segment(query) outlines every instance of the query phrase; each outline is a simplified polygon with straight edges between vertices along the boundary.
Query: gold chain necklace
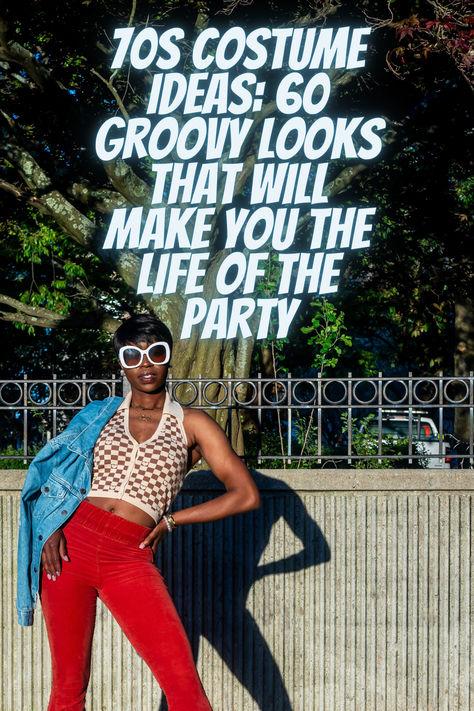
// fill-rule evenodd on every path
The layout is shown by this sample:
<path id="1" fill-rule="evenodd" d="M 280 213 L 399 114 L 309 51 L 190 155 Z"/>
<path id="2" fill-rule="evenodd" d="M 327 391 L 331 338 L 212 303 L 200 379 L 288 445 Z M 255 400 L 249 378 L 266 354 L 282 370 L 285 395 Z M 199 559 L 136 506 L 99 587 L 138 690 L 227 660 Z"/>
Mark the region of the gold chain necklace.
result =
<path id="1" fill-rule="evenodd" d="M 147 408 L 140 406 L 136 406 L 130 405 L 131 409 L 141 410 L 141 415 L 140 413 L 139 418 L 140 420 L 148 423 L 152 421 L 153 418 L 149 415 L 145 414 L 146 411 L 159 411 L 163 410 L 163 407 L 155 408 Z"/>

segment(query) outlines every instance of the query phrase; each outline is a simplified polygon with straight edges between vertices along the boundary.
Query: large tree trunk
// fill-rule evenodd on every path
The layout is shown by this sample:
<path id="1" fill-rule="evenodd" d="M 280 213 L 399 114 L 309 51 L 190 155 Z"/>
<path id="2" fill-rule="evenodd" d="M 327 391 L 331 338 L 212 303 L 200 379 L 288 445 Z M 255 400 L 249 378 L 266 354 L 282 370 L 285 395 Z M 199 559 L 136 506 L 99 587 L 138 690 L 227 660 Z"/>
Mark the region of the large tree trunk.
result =
<path id="1" fill-rule="evenodd" d="M 237 338 L 231 340 L 201 339 L 197 327 L 189 339 L 181 340 L 180 335 L 187 301 L 178 294 L 174 294 L 170 297 L 157 296 L 147 299 L 149 308 L 170 327 L 175 342 L 172 359 L 172 374 L 175 379 L 196 378 L 200 376 L 224 381 L 228 378 L 245 379 L 249 376 L 255 337 Z M 244 443 L 241 417 L 235 409 L 224 407 L 218 410 L 208 410 L 226 432 L 238 454 L 244 455 Z M 227 253 L 223 250 L 216 254 L 208 268 L 204 282 L 204 297 L 208 303 L 219 295 L 216 291 L 216 271 Z M 232 403 L 235 384 L 222 383 L 211 384 L 206 388 L 205 396 L 208 401 L 216 403 Z M 179 391 L 179 399 L 191 400 L 194 394 L 194 388 L 182 386 Z M 236 387 L 238 399 L 245 400 L 247 388 L 244 383 Z M 256 333 L 256 328 L 251 327 L 252 333 Z"/>
<path id="2" fill-rule="evenodd" d="M 244 455 L 244 445 L 242 424 L 239 412 L 229 407 L 225 407 L 226 403 L 236 401 L 232 394 L 235 387 L 238 399 L 242 401 L 246 399 L 247 388 L 244 384 L 226 383 L 226 378 L 247 378 L 250 371 L 250 364 L 254 342 L 254 338 L 240 339 L 235 339 L 227 341 L 203 340 L 196 338 L 185 341 L 177 341 L 175 350 L 173 354 L 173 367 L 172 372 L 173 378 L 194 378 L 199 377 L 221 379 L 221 383 L 212 384 L 206 388 L 205 396 L 208 401 L 216 403 L 222 402 L 222 409 L 216 410 L 209 410 L 209 414 L 213 417 L 227 433 L 236 452 L 240 455 Z M 182 387 L 179 391 L 179 397 L 185 400 L 193 398 L 194 389 Z M 200 365 L 194 367 L 195 362 Z"/>
<path id="3" fill-rule="evenodd" d="M 455 337 L 456 341 L 454 359 L 454 371 L 456 376 L 461 377 L 468 376 L 474 369 L 474 304 L 472 299 L 466 298 L 462 304 L 459 303 L 455 305 Z M 469 408 L 457 408 L 455 412 L 454 433 L 455 437 L 465 442 L 469 442 L 470 432 Z"/>

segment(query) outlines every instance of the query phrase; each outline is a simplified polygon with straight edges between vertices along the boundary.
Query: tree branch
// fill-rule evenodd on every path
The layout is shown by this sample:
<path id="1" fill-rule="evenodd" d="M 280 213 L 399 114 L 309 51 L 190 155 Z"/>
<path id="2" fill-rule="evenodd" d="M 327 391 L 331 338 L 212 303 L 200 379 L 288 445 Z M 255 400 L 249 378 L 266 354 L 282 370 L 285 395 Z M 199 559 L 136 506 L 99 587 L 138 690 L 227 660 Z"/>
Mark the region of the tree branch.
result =
<path id="1" fill-rule="evenodd" d="M 45 328 L 53 328 L 59 325 L 57 322 L 51 322 L 47 319 L 44 319 L 39 317 L 29 316 L 25 314 L 17 312 L 6 312 L 0 311 L 0 320 L 13 323 L 19 323 Z"/>
<path id="2" fill-rule="evenodd" d="M 369 166 L 363 164 L 354 165 L 348 166 L 341 171 L 336 178 L 331 181 L 324 187 L 323 194 L 328 197 L 333 197 L 346 188 L 358 174 L 365 170 Z"/>
<path id="3" fill-rule="evenodd" d="M 115 99 L 120 110 L 126 121 L 129 121 L 130 116 L 124 105 L 122 100 L 113 84 L 113 80 L 116 75 L 116 71 L 112 74 L 109 80 L 102 76 L 99 72 L 92 68 L 91 73 L 99 78 L 107 87 Z"/>
<path id="4" fill-rule="evenodd" d="M 0 320 L 30 325 L 43 328 L 75 328 L 80 327 L 100 329 L 113 334 L 121 322 L 99 307 L 96 300 L 88 293 L 88 302 L 96 307 L 94 311 L 83 311 L 61 314 L 42 307 L 25 304 L 7 295 L 0 294 L 0 302 L 14 309 L 14 311 L 6 311 L 0 310 Z"/>
<path id="5" fill-rule="evenodd" d="M 44 92 L 46 83 L 53 81 L 62 90 L 66 89 L 61 83 L 54 80 L 50 71 L 36 59 L 32 53 L 17 42 L 13 40 L 8 40 L 8 25 L 4 19 L 0 17 L 0 59 L 20 65 L 39 89 Z"/>
<path id="6" fill-rule="evenodd" d="M 136 11 L 136 0 L 132 0 L 132 7 L 128 23 L 129 28 L 133 23 Z"/>
<path id="7" fill-rule="evenodd" d="M 0 145 L 0 149 L 14 165 L 30 189 L 35 193 L 35 202 L 39 202 L 46 207 L 49 213 L 57 222 L 61 228 L 83 246 L 90 247 L 93 241 L 96 231 L 96 225 L 78 210 L 57 190 L 53 188 L 51 179 L 27 150 L 18 144 L 10 132 L 4 127 L 5 141 Z"/>
<path id="8" fill-rule="evenodd" d="M 81 203 L 98 211 L 107 214 L 118 208 L 130 206 L 123 196 L 117 192 L 105 189 L 95 189 L 86 181 L 73 183 L 70 189 L 70 193 L 73 198 Z"/>
<path id="9" fill-rule="evenodd" d="M 12 308 L 17 309 L 15 310 L 28 316 L 43 319 L 47 319 L 52 322 L 57 322 L 64 319 L 66 315 L 57 313 L 43 307 L 26 304 L 14 298 L 4 294 L 0 294 L 0 302 Z"/>
<path id="10" fill-rule="evenodd" d="M 17 198 L 23 198 L 25 197 L 21 191 L 13 185 L 3 180 L 0 180 L 0 189 L 10 193 L 14 195 Z"/>
<path id="11" fill-rule="evenodd" d="M 151 186 L 137 176 L 129 165 L 122 158 L 118 158 L 114 160 L 103 162 L 105 171 L 114 188 L 129 202 L 134 205 L 150 205 L 153 193 Z"/>

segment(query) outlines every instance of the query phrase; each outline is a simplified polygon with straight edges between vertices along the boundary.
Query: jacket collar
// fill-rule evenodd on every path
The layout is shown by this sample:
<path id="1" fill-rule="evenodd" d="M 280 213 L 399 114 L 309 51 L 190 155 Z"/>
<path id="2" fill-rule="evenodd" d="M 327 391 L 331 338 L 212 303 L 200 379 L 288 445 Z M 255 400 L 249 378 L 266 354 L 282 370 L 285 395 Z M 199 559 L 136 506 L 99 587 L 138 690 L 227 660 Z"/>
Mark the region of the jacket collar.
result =
<path id="1" fill-rule="evenodd" d="M 104 425 L 113 415 L 123 401 L 123 398 L 117 397 L 113 397 L 104 402 L 92 420 L 86 422 L 84 426 L 77 434 L 67 445 L 68 449 L 79 454 L 84 455 L 90 453 L 100 432 Z M 83 436 L 86 431 L 88 436 Z"/>

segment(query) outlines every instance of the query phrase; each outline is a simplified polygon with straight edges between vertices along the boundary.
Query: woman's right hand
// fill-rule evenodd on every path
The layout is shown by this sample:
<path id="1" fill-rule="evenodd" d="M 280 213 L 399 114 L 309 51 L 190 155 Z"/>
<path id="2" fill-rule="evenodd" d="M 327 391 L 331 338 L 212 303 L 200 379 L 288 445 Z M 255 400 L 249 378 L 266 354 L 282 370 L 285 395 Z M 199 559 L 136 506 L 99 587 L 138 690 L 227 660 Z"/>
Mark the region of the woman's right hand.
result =
<path id="1" fill-rule="evenodd" d="M 62 560 L 69 562 L 67 552 L 66 539 L 62 530 L 58 528 L 46 541 L 43 547 L 41 558 L 42 565 L 48 579 L 55 581 L 61 573 Z"/>

